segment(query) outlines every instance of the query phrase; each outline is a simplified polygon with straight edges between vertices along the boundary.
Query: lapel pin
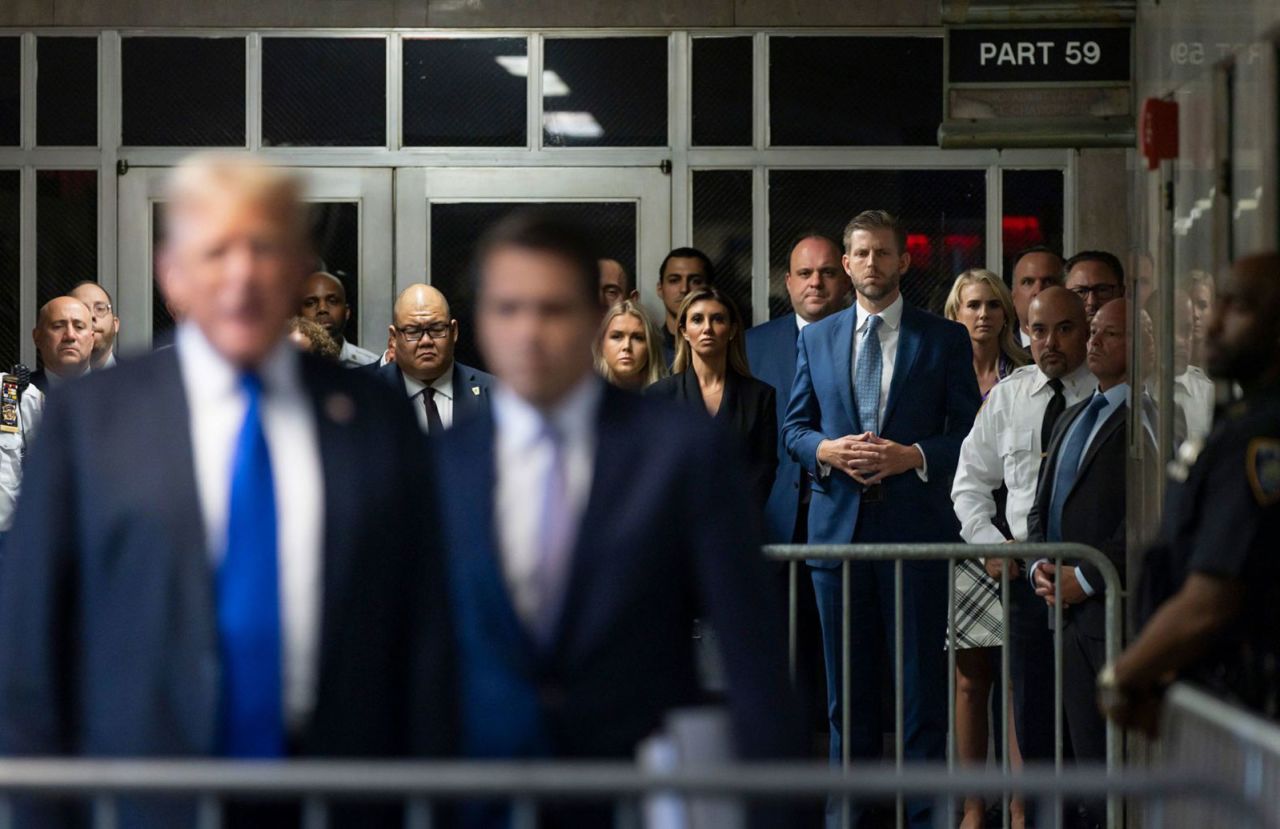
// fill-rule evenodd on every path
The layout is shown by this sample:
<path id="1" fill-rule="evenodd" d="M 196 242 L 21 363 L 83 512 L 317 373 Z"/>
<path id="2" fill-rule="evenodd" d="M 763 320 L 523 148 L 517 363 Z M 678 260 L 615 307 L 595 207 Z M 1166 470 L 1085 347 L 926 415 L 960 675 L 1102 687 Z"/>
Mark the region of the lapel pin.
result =
<path id="1" fill-rule="evenodd" d="M 324 410 L 330 420 L 340 424 L 347 424 L 353 420 L 355 413 L 355 405 L 352 399 L 346 394 L 336 393 L 328 396 L 325 401 Z"/>
<path id="2" fill-rule="evenodd" d="M 471 389 L 473 396 L 480 396 L 481 390 L 479 386 L 472 386 Z"/>

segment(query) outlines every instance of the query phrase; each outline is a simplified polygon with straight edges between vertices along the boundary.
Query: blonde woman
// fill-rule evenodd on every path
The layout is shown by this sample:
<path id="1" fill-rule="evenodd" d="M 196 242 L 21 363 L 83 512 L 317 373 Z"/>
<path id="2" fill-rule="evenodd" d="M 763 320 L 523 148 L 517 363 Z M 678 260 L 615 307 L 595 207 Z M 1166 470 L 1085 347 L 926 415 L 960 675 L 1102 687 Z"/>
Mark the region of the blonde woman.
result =
<path id="1" fill-rule="evenodd" d="M 988 701 L 995 675 L 995 648 L 1002 646 L 1002 611 L 998 584 L 977 560 L 963 560 L 957 565 L 954 585 L 956 613 L 956 750 L 961 763 L 980 765 L 985 762 L 988 742 Z M 984 269 L 970 269 L 957 276 L 944 307 L 945 316 L 966 326 L 973 349 L 973 366 L 983 400 L 994 385 L 1018 367 L 1029 362 L 1017 336 L 1017 319 L 1010 291 L 998 275 Z M 981 798 L 966 798 L 961 829 L 979 829 L 983 824 L 985 805 Z M 997 494 L 996 526 L 1003 525 L 1003 490 Z M 1015 802 L 1011 810 L 1015 825 L 1023 825 L 1021 802 Z M 1017 756 L 1016 735 L 1010 724 L 1011 753 Z"/>
<path id="2" fill-rule="evenodd" d="M 668 375 L 662 357 L 661 340 L 653 323 L 641 304 L 632 300 L 624 300 L 610 307 L 606 313 L 593 350 L 597 370 L 609 383 L 624 389 L 638 392 Z"/>
<path id="3" fill-rule="evenodd" d="M 731 298 L 715 287 L 694 289 L 682 302 L 677 319 L 677 348 L 671 376 L 652 385 L 645 394 L 673 399 L 699 409 L 738 436 L 756 507 L 763 512 L 778 468 L 776 394 L 773 387 L 752 377 L 749 370 L 745 346 L 745 328 L 736 305 Z"/>

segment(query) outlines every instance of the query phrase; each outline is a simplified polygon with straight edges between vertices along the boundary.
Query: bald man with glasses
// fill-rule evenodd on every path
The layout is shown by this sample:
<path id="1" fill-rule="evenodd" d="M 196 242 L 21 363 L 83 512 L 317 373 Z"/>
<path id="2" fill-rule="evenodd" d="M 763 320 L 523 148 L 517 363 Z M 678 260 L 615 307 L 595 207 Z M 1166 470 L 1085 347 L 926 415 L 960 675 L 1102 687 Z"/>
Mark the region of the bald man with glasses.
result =
<path id="1" fill-rule="evenodd" d="M 456 422 L 481 410 L 488 403 L 492 378 L 490 374 L 454 361 L 454 352 L 459 331 L 458 321 L 451 317 L 448 301 L 438 289 L 425 284 L 414 284 L 406 288 L 398 297 L 393 310 L 393 324 L 388 328 L 394 347 L 394 360 L 379 368 L 377 373 L 395 388 L 402 389 L 412 405 L 422 431 L 430 435 L 438 435 Z"/>

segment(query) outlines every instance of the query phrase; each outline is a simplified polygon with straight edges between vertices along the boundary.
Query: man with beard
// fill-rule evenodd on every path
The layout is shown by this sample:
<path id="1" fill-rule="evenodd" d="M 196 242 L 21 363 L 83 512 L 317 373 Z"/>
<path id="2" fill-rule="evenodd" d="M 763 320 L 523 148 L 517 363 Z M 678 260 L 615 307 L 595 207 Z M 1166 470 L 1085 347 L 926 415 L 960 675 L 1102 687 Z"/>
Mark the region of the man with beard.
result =
<path id="1" fill-rule="evenodd" d="M 1196 457 L 1194 443 L 1189 443 L 1172 466 L 1161 538 L 1147 554 L 1139 593 L 1140 615 L 1147 620 L 1139 636 L 1099 678 L 1102 706 L 1120 724 L 1154 731 L 1162 691 L 1174 677 L 1189 677 L 1267 716 L 1277 716 L 1277 658 L 1280 654 L 1280 578 L 1273 546 L 1280 531 L 1280 321 L 1280 254 L 1270 253 L 1241 258 L 1224 281 L 1207 329 L 1206 354 L 1211 376 L 1240 384 L 1244 397 L 1226 409 Z"/>
<path id="2" fill-rule="evenodd" d="M 813 477 L 807 535 L 814 544 L 958 542 L 960 525 L 951 507 L 949 488 L 962 441 L 969 432 L 980 403 L 968 335 L 964 327 L 905 304 L 898 284 L 910 265 L 903 227 L 887 211 L 861 212 L 845 227 L 843 266 L 857 294 L 856 305 L 808 326 L 800 333 L 794 379 L 782 434 L 787 451 Z M 845 738 L 853 759 L 878 759 L 884 750 L 881 693 L 894 648 L 895 563 L 859 561 L 850 565 L 850 652 L 859 663 L 850 680 L 851 734 L 841 734 L 842 579 L 838 561 L 810 561 L 823 634 L 833 763 L 841 760 Z M 945 755 L 947 729 L 945 656 L 947 568 L 945 561 L 905 563 L 902 578 L 904 749 L 908 761 L 941 761 Z M 910 826 L 930 825 L 929 804 L 908 803 Z"/>

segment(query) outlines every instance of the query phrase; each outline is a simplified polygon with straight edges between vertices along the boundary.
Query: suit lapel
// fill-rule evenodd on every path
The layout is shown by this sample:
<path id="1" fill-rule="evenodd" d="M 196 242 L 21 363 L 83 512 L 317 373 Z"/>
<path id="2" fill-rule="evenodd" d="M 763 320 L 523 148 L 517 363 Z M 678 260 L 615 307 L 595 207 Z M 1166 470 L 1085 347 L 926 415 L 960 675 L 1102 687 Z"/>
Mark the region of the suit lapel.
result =
<path id="1" fill-rule="evenodd" d="M 832 363 L 835 374 L 835 386 L 839 391 L 841 400 L 850 423 L 860 426 L 853 398 L 853 378 L 852 371 L 853 339 L 855 335 L 856 319 L 856 305 L 840 312 L 841 316 L 832 327 L 831 334 Z M 810 372 L 812 373 L 813 360 L 816 355 L 810 355 Z"/>
<path id="2" fill-rule="evenodd" d="M 1087 469 L 1109 438 L 1118 430 L 1124 427 L 1127 418 L 1128 404 L 1121 404 L 1102 425 L 1088 447 L 1078 470 L 1072 489 L 1084 478 Z"/>
<path id="3" fill-rule="evenodd" d="M 459 419 L 459 415 L 466 416 L 473 414 L 478 404 L 478 397 L 473 394 L 468 372 L 464 371 L 459 364 L 455 362 L 452 368 L 453 401 L 455 422 Z"/>
<path id="4" fill-rule="evenodd" d="M 921 347 L 921 336 L 915 324 L 915 310 L 906 304 L 904 299 L 903 313 L 900 321 L 893 376 L 890 383 L 889 395 L 880 428 L 882 434 L 890 421 L 897 403 L 911 375 Z"/>

